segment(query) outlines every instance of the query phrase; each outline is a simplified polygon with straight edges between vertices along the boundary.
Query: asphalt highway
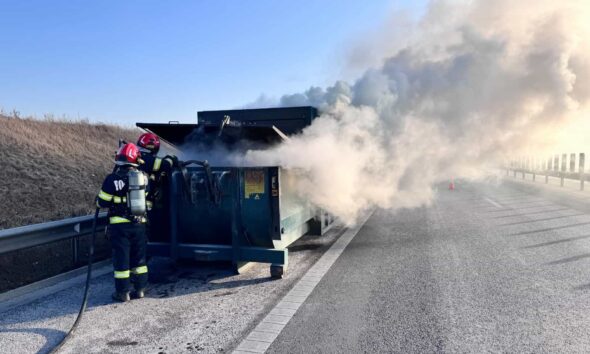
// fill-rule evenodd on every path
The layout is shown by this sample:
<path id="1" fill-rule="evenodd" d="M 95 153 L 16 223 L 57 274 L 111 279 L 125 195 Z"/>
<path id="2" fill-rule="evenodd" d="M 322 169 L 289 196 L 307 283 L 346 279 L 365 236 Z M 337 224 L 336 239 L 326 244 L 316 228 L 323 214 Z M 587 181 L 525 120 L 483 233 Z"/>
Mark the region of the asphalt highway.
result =
<path id="1" fill-rule="evenodd" d="M 511 180 L 502 184 L 496 181 L 472 183 L 457 182 L 454 192 L 441 187 L 431 205 L 414 209 L 376 210 L 323 276 L 313 275 L 319 280 L 268 349 L 270 353 L 474 353 L 492 352 L 513 353 L 590 353 L 590 192 L 576 192 L 576 186 L 568 188 Z M 273 309 L 324 253 L 344 231 L 336 229 L 326 237 L 306 237 L 291 247 L 289 273 L 284 280 L 270 281 L 267 266 L 255 265 L 240 276 L 214 266 L 185 267 L 157 262 L 152 269 L 161 271 L 152 284 L 148 298 L 126 304 L 111 304 L 112 281 L 110 274 L 94 279 L 89 310 L 78 331 L 62 353 L 207 353 L 232 352 Z M 77 286 L 0 314 L 0 353 L 46 353 L 64 334 L 72 323 L 79 304 L 82 287 Z"/>
<path id="2" fill-rule="evenodd" d="M 112 272 L 93 279 L 90 293 L 88 309 L 75 334 L 59 353 L 127 353 L 169 354 L 182 353 L 215 353 L 228 352 L 274 305 L 341 234 L 342 230 L 337 227 L 321 237 L 311 235 L 303 237 L 289 247 L 289 266 L 285 277 L 280 280 L 271 280 L 268 264 L 253 264 L 241 274 L 236 275 L 222 264 L 176 264 L 166 259 L 154 259 L 149 263 L 151 284 L 146 298 L 123 304 L 113 302 L 110 297 L 113 290 Z M 22 306 L 0 313 L 0 354 L 47 353 L 63 337 L 73 323 L 79 308 L 83 290 L 83 283 Z"/>
<path id="3" fill-rule="evenodd" d="M 531 189 L 528 183 L 489 184 L 485 183 L 458 184 L 455 191 L 441 190 L 431 206 L 409 210 L 390 211 L 378 210 L 366 223 L 266 352 L 275 353 L 481 353 L 486 352 L 525 353 L 590 352 L 590 198 L 580 193 L 567 193 L 557 188 Z"/>

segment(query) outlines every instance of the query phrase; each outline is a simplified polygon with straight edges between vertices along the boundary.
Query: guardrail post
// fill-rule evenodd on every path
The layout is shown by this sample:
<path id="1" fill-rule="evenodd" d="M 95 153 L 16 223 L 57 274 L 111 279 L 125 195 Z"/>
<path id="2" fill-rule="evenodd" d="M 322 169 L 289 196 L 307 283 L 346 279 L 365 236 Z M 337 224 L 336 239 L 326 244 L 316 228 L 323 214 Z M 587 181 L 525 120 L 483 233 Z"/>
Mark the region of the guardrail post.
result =
<path id="1" fill-rule="evenodd" d="M 531 158 L 531 162 L 532 178 L 533 182 L 535 182 L 536 178 L 536 161 L 534 157 Z"/>
<path id="2" fill-rule="evenodd" d="M 553 166 L 553 171 L 558 178 L 559 176 L 559 155 L 554 155 Z"/>
<path id="3" fill-rule="evenodd" d="M 77 236 L 73 237 L 72 240 L 72 244 L 73 262 L 75 267 L 78 267 L 79 263 L 79 254 L 80 234 L 80 230 L 81 228 L 80 223 L 78 223 L 74 225 L 74 230 L 77 234 Z"/>
<path id="4" fill-rule="evenodd" d="M 549 170 L 550 172 L 552 165 L 552 161 L 549 157 L 546 163 L 545 176 L 545 184 L 548 184 Z"/>
<path id="5" fill-rule="evenodd" d="M 580 186 L 580 190 L 582 191 L 584 190 L 585 176 L 585 153 L 580 153 L 579 156 L 579 166 Z"/>
<path id="6" fill-rule="evenodd" d="M 564 181 L 567 165 L 567 154 L 562 154 L 561 160 L 561 164 L 560 183 L 561 187 L 565 186 L 564 185 Z"/>
<path id="7" fill-rule="evenodd" d="M 523 181 L 525 178 L 526 164 L 526 160 L 523 156 L 523 158 L 521 158 L 521 165 L 522 177 Z"/>
<path id="8" fill-rule="evenodd" d="M 513 177 L 516 178 L 517 170 L 518 164 L 517 166 L 517 161 L 515 160 L 513 160 Z"/>

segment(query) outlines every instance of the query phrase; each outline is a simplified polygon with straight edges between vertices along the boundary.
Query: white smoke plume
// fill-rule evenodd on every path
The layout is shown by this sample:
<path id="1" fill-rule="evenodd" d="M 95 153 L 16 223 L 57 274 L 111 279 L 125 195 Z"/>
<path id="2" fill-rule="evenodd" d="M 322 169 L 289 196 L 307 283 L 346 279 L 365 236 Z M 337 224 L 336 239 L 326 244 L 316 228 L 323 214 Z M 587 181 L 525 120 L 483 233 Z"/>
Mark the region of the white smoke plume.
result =
<path id="1" fill-rule="evenodd" d="M 362 44 L 362 49 L 375 44 L 371 52 L 384 54 L 381 64 L 371 67 L 354 83 L 338 82 L 327 88 L 313 87 L 303 93 L 282 96 L 278 106 L 311 105 L 320 108 L 322 115 L 298 136 L 270 150 L 251 150 L 239 158 L 256 165 L 279 165 L 304 171 L 298 187 L 300 193 L 319 206 L 324 208 L 352 224 L 362 210 L 375 206 L 386 208 L 411 207 L 427 204 L 432 200 L 434 184 L 455 177 L 476 178 L 482 176 L 486 168 L 499 166 L 509 157 L 525 153 L 546 154 L 561 148 L 585 149 L 590 136 L 590 125 L 583 119 L 590 97 L 590 6 L 587 1 L 522 0 L 476 1 L 433 1 L 424 17 L 409 30 L 407 22 L 402 25 L 409 37 L 401 39 L 395 24 L 389 24 L 380 39 Z M 389 31 L 394 42 L 384 45 Z"/>

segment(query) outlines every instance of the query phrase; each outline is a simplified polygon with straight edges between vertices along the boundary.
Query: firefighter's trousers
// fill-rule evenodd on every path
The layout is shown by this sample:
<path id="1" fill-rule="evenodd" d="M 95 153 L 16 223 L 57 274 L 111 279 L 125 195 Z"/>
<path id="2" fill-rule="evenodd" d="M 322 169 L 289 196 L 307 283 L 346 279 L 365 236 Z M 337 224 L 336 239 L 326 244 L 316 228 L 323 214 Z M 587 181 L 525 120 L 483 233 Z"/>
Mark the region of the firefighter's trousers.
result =
<path id="1" fill-rule="evenodd" d="M 108 230 L 112 246 L 115 284 L 117 292 L 130 292 L 132 282 L 136 290 L 142 290 L 146 288 L 148 279 L 148 271 L 146 263 L 146 255 L 147 241 L 145 224 L 135 223 L 124 223 L 120 224 L 112 224 L 108 226 Z"/>

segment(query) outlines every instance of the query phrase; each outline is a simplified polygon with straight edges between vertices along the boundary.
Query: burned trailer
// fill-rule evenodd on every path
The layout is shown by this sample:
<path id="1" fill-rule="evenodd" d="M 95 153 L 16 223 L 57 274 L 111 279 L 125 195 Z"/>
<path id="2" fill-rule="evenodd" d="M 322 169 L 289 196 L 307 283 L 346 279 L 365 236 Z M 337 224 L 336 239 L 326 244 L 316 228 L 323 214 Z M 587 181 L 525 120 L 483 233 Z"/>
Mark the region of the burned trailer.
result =
<path id="1" fill-rule="evenodd" d="M 311 124 L 318 114 L 314 107 L 290 107 L 285 108 L 251 109 L 198 112 L 198 124 L 160 123 L 137 123 L 138 127 L 154 133 L 180 150 L 194 148 L 199 149 L 199 159 L 183 161 L 171 174 L 162 180 L 161 193 L 150 215 L 150 232 L 148 250 L 149 255 L 201 261 L 231 261 L 237 270 L 248 262 L 270 263 L 271 276 L 281 277 L 288 263 L 288 245 L 307 233 L 322 234 L 330 227 L 333 221 L 330 215 L 314 207 L 296 193 L 297 171 L 284 169 L 279 166 L 263 166 L 249 167 L 216 165 L 214 153 L 221 146 L 225 152 L 244 151 L 251 148 L 264 149 L 279 143 Z M 214 161 L 211 165 L 206 160 Z"/>

